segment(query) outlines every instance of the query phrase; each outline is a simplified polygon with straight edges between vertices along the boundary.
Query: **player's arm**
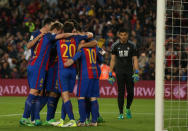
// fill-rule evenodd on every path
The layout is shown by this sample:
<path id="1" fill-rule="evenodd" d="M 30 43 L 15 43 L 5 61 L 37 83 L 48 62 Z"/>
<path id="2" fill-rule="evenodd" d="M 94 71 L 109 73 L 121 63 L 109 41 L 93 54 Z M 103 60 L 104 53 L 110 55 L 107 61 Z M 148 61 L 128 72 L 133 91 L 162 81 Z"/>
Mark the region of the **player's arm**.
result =
<path id="1" fill-rule="evenodd" d="M 91 32 L 82 32 L 77 35 L 87 36 L 88 39 L 93 38 L 93 33 Z"/>
<path id="2" fill-rule="evenodd" d="M 76 35 L 80 35 L 80 33 L 62 33 L 57 35 L 56 35 L 55 39 L 57 40 L 58 39 L 66 38 Z"/>
<path id="3" fill-rule="evenodd" d="M 69 67 L 70 66 L 81 57 L 81 51 L 77 52 L 73 58 L 69 59 L 67 59 L 67 60 L 64 64 L 65 67 Z"/>
<path id="4" fill-rule="evenodd" d="M 87 43 L 81 42 L 80 43 L 78 47 L 78 50 L 82 49 L 80 48 L 89 47 L 93 47 L 97 46 L 97 41 L 95 40 L 91 40 L 93 41 L 85 42 Z"/>
<path id="5" fill-rule="evenodd" d="M 103 56 L 100 54 L 98 54 L 97 57 L 98 64 L 102 64 L 102 63 L 104 60 Z"/>
<path id="6" fill-rule="evenodd" d="M 41 38 L 42 38 L 45 33 L 43 33 L 39 34 L 36 38 L 32 39 L 31 37 L 31 39 L 27 44 L 27 48 L 29 49 L 33 47 L 35 44 L 36 42 L 37 44 L 37 41 Z M 33 37 L 35 36 L 30 36 Z"/>
<path id="7" fill-rule="evenodd" d="M 134 69 L 135 71 L 139 69 L 138 66 L 138 60 L 137 56 L 133 56 L 133 63 Z"/>
<path id="8" fill-rule="evenodd" d="M 139 67 L 138 64 L 138 59 L 137 55 L 138 57 L 138 52 L 136 46 L 134 46 L 133 50 L 133 54 L 132 58 L 133 62 L 133 67 L 136 73 L 137 72 L 138 72 Z"/>
<path id="9" fill-rule="evenodd" d="M 137 51 L 136 47 L 135 45 L 133 52 L 133 57 L 132 55 L 133 63 L 134 73 L 132 77 L 133 77 L 133 81 L 135 82 L 139 81 L 139 68 L 138 64 Z"/>
<path id="10" fill-rule="evenodd" d="M 112 74 L 115 64 L 116 55 L 113 54 L 111 55 L 110 68 L 108 81 L 111 85 L 112 84 L 115 82 L 115 79 Z"/>
<path id="11" fill-rule="evenodd" d="M 92 41 L 84 43 L 83 45 L 82 43 L 82 48 L 87 47 L 93 47 L 97 46 L 97 41 L 96 40 L 92 40 Z"/>
<path id="12" fill-rule="evenodd" d="M 105 53 L 105 52 L 102 48 L 96 47 L 97 51 L 97 60 L 100 65 L 102 63 L 104 59 L 103 56 Z"/>
<path id="13" fill-rule="evenodd" d="M 116 55 L 112 54 L 111 56 L 110 67 L 110 72 L 114 72 L 113 71 L 115 64 Z"/>
<path id="14" fill-rule="evenodd" d="M 47 36 L 50 41 L 58 40 L 59 39 L 66 38 L 70 37 L 74 35 L 77 35 L 79 33 L 64 33 L 58 34 L 48 33 Z"/>

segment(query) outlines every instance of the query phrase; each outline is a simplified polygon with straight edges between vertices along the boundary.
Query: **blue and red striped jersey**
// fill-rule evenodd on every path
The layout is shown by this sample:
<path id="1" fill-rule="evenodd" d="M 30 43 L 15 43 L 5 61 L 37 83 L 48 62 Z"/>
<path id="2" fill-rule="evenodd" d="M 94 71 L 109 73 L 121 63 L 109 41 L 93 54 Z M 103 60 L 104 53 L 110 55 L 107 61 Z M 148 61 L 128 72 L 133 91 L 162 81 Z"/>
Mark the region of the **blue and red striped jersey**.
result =
<path id="1" fill-rule="evenodd" d="M 31 41 L 35 39 L 39 34 L 41 34 L 40 30 L 37 30 L 33 32 L 32 31 L 31 36 L 29 41 Z M 35 43 L 35 44 L 31 49 L 31 59 L 33 57 L 34 53 L 34 51 L 39 41 Z"/>
<path id="2" fill-rule="evenodd" d="M 97 80 L 100 76 L 100 71 L 101 73 L 100 69 L 99 64 L 97 60 L 98 55 L 100 58 L 99 52 L 97 47 L 92 47 L 94 48 L 82 48 L 79 52 L 78 51 L 72 59 L 75 61 L 79 59 L 80 61 L 80 69 L 79 78 L 82 79 L 89 79 L 87 78 L 91 79 L 96 78 Z"/>
<path id="3" fill-rule="evenodd" d="M 101 53 L 100 54 L 101 47 L 100 49 L 97 45 L 96 47 L 97 51 L 97 60 L 96 62 L 97 64 L 96 63 L 97 67 L 99 76 L 98 74 L 99 78 L 101 74 L 101 70 L 100 65 L 103 61 L 104 59 Z"/>
<path id="4" fill-rule="evenodd" d="M 46 65 L 49 59 L 50 50 L 52 46 L 52 42 L 54 41 L 56 36 L 55 34 L 48 33 L 44 35 L 32 49 L 33 51 L 33 53 L 29 62 L 29 65 L 32 66 L 40 66 L 44 65 L 42 66 Z"/>
<path id="5" fill-rule="evenodd" d="M 68 67 L 64 67 L 64 63 L 68 58 L 72 58 L 76 53 L 78 46 L 81 40 L 86 40 L 88 38 L 87 35 L 82 35 L 84 36 L 78 35 L 77 36 L 73 36 L 65 39 L 58 40 L 56 43 L 57 47 L 58 63 L 58 68 L 61 69 L 67 68 Z M 76 68 L 75 64 L 70 67 L 71 68 Z"/>
<path id="6" fill-rule="evenodd" d="M 49 60 L 49 67 L 53 67 L 58 61 L 57 52 L 56 45 L 52 45 L 54 46 L 51 48 Z"/>

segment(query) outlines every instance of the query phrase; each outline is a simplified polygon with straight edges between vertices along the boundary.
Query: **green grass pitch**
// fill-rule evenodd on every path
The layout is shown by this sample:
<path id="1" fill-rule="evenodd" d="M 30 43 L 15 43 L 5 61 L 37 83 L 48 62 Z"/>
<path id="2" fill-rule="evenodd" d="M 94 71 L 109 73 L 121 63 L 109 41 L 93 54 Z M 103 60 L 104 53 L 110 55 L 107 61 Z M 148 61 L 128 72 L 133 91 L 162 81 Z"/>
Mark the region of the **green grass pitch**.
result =
<path id="1" fill-rule="evenodd" d="M 132 112 L 133 118 L 131 119 L 118 120 L 117 118 L 118 114 L 117 99 L 115 98 L 99 98 L 100 113 L 103 118 L 104 118 L 105 122 L 106 123 L 103 123 L 97 127 L 83 127 L 69 128 L 65 128 L 51 127 L 53 126 L 47 127 L 43 126 L 37 127 L 27 127 L 21 126 L 19 125 L 19 121 L 22 116 L 22 115 L 24 108 L 24 104 L 26 97 L 1 97 L 0 100 L 0 131 L 63 131 L 97 131 L 150 131 L 154 131 L 154 100 L 152 99 L 134 99 L 134 101 L 132 107 Z M 75 118 L 77 119 L 79 118 L 77 101 L 75 97 L 70 100 L 72 101 Z M 56 120 L 60 119 L 61 105 L 61 101 L 60 99 L 56 113 Z M 46 106 L 41 112 L 41 119 L 44 121 L 46 117 Z"/>

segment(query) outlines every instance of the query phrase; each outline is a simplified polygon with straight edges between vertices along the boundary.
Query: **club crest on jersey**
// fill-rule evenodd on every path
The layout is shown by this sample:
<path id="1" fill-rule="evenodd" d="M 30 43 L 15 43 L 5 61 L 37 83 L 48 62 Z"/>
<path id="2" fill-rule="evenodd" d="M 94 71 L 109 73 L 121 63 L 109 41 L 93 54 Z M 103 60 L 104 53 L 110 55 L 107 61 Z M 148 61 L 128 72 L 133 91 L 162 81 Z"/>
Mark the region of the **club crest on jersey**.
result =
<path id="1" fill-rule="evenodd" d="M 40 81 L 40 87 L 44 86 L 43 85 L 43 77 Z"/>
<path id="2" fill-rule="evenodd" d="M 58 81 L 56 79 L 56 84 L 55 88 L 58 89 Z"/>

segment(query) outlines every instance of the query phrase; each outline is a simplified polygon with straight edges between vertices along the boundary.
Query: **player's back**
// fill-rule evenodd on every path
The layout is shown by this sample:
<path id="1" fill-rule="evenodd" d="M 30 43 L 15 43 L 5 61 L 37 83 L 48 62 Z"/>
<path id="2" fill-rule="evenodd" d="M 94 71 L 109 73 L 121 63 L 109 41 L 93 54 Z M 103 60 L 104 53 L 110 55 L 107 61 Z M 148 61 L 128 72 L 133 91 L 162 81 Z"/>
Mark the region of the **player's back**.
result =
<path id="1" fill-rule="evenodd" d="M 79 44 L 81 40 L 87 39 L 87 36 L 86 35 L 82 36 L 81 36 L 77 35 L 79 36 L 74 36 L 64 39 L 59 40 L 56 42 L 57 48 L 58 59 L 59 65 L 59 69 L 63 69 L 68 67 L 64 67 L 64 61 L 65 63 L 68 58 L 70 58 L 74 57 L 74 55 L 75 55 Z M 75 69 L 76 67 L 74 63 L 71 67 L 68 68 L 73 68 Z"/>
<path id="2" fill-rule="evenodd" d="M 95 79 L 93 78 L 97 79 L 99 78 L 99 74 L 100 72 L 98 66 L 97 60 L 97 56 L 98 52 L 96 47 L 92 47 L 94 48 L 82 48 L 80 52 L 80 71 L 79 78 L 82 79 Z"/>

